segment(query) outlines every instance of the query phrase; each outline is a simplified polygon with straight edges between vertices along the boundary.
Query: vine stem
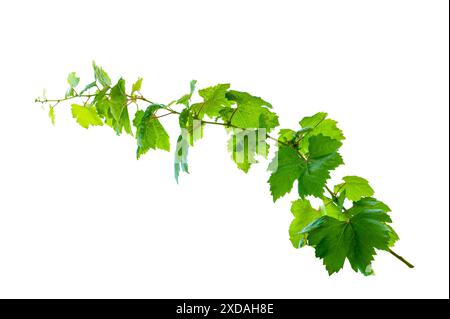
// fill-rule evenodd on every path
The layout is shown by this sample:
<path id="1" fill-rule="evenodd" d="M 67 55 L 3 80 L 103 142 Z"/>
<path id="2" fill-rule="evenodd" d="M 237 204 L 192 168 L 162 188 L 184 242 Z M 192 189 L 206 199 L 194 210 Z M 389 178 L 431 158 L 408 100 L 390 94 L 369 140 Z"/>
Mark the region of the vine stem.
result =
<path id="1" fill-rule="evenodd" d="M 329 194 L 334 198 L 332 199 L 337 199 L 337 195 L 332 191 L 331 190 L 326 184 L 325 187 L 325 188 Z"/>
<path id="2" fill-rule="evenodd" d="M 91 94 L 89 95 L 78 95 L 70 96 L 65 98 L 59 99 L 50 99 L 42 98 L 44 99 L 39 98 L 35 99 L 35 102 L 42 103 L 60 103 L 69 100 L 77 98 L 87 98 L 89 99 L 96 95 Z"/>
<path id="3" fill-rule="evenodd" d="M 39 98 L 34 101 L 41 103 L 55 103 L 54 106 L 62 102 L 76 98 L 87 98 L 86 102 L 96 94 L 86 94 L 80 95 L 76 95 L 67 97 L 60 99 L 55 99 Z M 280 140 L 267 134 L 266 133 L 266 137 L 282 145 L 289 147 L 293 147 L 306 162 L 309 159 L 293 145 L 291 145 Z M 244 130 L 245 129 L 234 125 L 230 123 L 217 122 L 201 120 L 202 124 L 218 125 L 222 126 L 235 128 Z M 414 265 L 413 265 L 403 257 L 399 255 L 391 249 L 389 247 L 386 251 L 388 252 L 406 265 L 410 268 L 414 268 Z M 141 95 L 137 96 L 133 96 L 127 95 L 127 99 L 128 97 L 131 102 L 135 102 L 138 100 L 151 104 L 155 104 L 155 103 Z M 168 106 L 164 105 L 163 109 L 169 112 L 159 116 L 155 116 L 155 118 L 160 118 L 174 114 L 180 115 L 181 113 L 172 109 Z M 331 190 L 326 184 L 325 188 L 330 195 L 334 200 L 338 200 L 336 193 Z M 347 212 L 347 208 L 343 207 L 344 212 Z"/>
<path id="4" fill-rule="evenodd" d="M 402 262 L 407 266 L 410 268 L 414 268 L 415 266 L 408 261 L 403 257 L 394 252 L 393 250 L 389 248 L 387 251 L 398 259 Z"/>

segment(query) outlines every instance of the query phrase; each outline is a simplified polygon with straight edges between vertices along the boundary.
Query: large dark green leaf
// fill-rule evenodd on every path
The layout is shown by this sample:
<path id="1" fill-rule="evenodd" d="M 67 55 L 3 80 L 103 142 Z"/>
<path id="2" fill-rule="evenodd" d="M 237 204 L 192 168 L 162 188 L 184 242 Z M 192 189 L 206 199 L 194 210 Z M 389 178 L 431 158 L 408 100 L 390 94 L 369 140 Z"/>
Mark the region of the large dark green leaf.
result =
<path id="1" fill-rule="evenodd" d="M 351 218 L 346 221 L 341 221 L 329 216 L 323 216 L 313 222 L 303 229 L 302 233 L 308 235 L 308 244 L 315 248 L 317 257 L 323 259 L 324 264 L 330 275 L 337 272 L 343 267 L 346 259 L 350 262 L 351 266 L 355 271 L 359 271 L 364 274 L 371 273 L 371 264 L 373 257 L 376 253 L 375 249 L 387 250 L 391 241 L 393 229 L 387 223 L 392 222 L 388 214 L 389 208 L 382 203 L 371 198 L 357 203 L 349 212 Z"/>

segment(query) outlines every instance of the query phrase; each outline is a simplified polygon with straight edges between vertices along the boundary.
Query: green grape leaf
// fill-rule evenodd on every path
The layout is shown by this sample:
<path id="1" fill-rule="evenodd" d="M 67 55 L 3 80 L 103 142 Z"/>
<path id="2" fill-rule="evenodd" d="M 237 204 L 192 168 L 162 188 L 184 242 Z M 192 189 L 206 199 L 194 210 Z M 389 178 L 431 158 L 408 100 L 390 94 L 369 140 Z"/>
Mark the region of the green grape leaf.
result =
<path id="1" fill-rule="evenodd" d="M 102 90 L 97 91 L 92 102 L 92 103 L 96 108 L 99 116 L 103 118 L 106 118 L 111 117 L 112 120 L 112 116 L 110 113 L 110 102 L 106 94 L 107 89 L 104 89 Z"/>
<path id="2" fill-rule="evenodd" d="M 186 108 L 182 110 L 179 116 L 179 124 L 180 128 L 186 128 L 189 120 L 190 115 L 191 117 L 190 110 L 187 106 Z"/>
<path id="3" fill-rule="evenodd" d="M 296 132 L 290 129 L 280 129 L 279 132 L 278 136 L 278 140 L 282 143 L 288 144 L 292 142 L 295 138 Z"/>
<path id="4" fill-rule="evenodd" d="M 55 125 L 55 117 L 54 108 L 55 107 L 51 106 L 50 105 L 48 115 L 50 119 L 52 124 Z"/>
<path id="5" fill-rule="evenodd" d="M 96 108 L 90 105 L 83 106 L 75 104 L 72 104 L 72 115 L 81 126 L 87 129 L 90 126 L 102 126 L 103 122 L 97 113 Z"/>
<path id="6" fill-rule="evenodd" d="M 98 115 L 103 119 L 105 123 L 109 126 L 119 135 L 121 134 L 123 128 L 126 128 L 126 132 L 132 135 L 131 129 L 131 125 L 129 119 L 128 109 L 124 110 L 121 115 L 119 123 L 117 122 L 112 114 L 111 109 L 111 101 L 106 94 L 109 88 L 105 88 L 97 92 L 92 103 L 96 107 Z"/>
<path id="7" fill-rule="evenodd" d="M 170 145 L 169 136 L 160 122 L 155 116 L 156 109 L 162 108 L 162 106 L 154 104 L 150 106 L 144 111 L 141 110 L 137 111 L 133 123 L 136 128 L 137 144 L 138 144 L 137 153 L 137 157 L 138 159 L 150 149 L 161 149 L 166 151 L 170 151 Z"/>
<path id="8" fill-rule="evenodd" d="M 68 74 L 67 81 L 70 87 L 69 88 L 66 93 L 66 98 L 69 97 L 75 96 L 75 92 L 74 88 L 79 84 L 80 80 L 80 78 L 76 76 L 76 72 L 72 72 Z"/>
<path id="9" fill-rule="evenodd" d="M 259 118 L 259 127 L 267 130 L 267 132 L 270 132 L 279 125 L 278 115 L 266 109 L 262 109 Z M 242 115 L 242 108 L 241 108 L 235 112 Z M 243 119 L 243 118 L 244 117 L 240 118 Z"/>
<path id="10" fill-rule="evenodd" d="M 305 138 L 303 138 L 300 145 L 300 149 L 303 151 L 307 150 L 309 146 L 309 138 L 316 135 L 320 135 L 327 136 L 338 141 L 344 140 L 345 138 L 341 130 L 337 126 L 337 122 L 331 119 L 327 119 L 328 113 L 321 112 L 309 117 L 304 117 L 299 123 L 305 132 Z"/>
<path id="11" fill-rule="evenodd" d="M 345 138 L 342 132 L 337 126 L 337 122 L 331 119 L 327 119 L 328 113 L 320 112 L 310 117 L 306 117 L 302 119 L 299 123 L 302 128 L 311 128 L 310 136 L 322 134 L 322 135 L 330 137 L 339 141 L 343 140 Z"/>
<path id="12" fill-rule="evenodd" d="M 197 80 L 191 80 L 190 85 L 190 93 L 191 97 L 192 95 L 195 91 L 197 82 Z"/>
<path id="13" fill-rule="evenodd" d="M 322 212 L 312 208 L 311 204 L 308 200 L 300 199 L 292 202 L 291 211 L 295 218 L 290 224 L 289 233 L 291 242 L 295 248 L 301 248 L 306 244 L 307 234 L 302 232 L 303 229 L 315 220 L 322 216 L 323 214 Z"/>
<path id="14" fill-rule="evenodd" d="M 100 67 L 94 62 L 93 61 L 93 66 L 95 78 L 95 80 L 99 82 L 104 88 L 112 86 L 111 85 L 111 80 L 107 73 Z"/>
<path id="15" fill-rule="evenodd" d="M 280 145 L 275 157 L 269 165 L 269 169 L 272 173 L 268 181 L 273 199 L 274 203 L 279 198 L 290 192 L 296 179 L 297 179 L 305 169 L 306 163 L 295 149 L 286 146 Z"/>
<path id="16" fill-rule="evenodd" d="M 122 114 L 120 121 L 118 122 L 113 121 L 113 127 L 118 134 L 121 134 L 122 128 L 123 128 L 126 133 L 132 135 L 133 135 L 131 127 L 131 124 L 128 109 L 126 107 Z"/>
<path id="17" fill-rule="evenodd" d="M 386 213 L 391 211 L 391 210 L 387 205 L 380 201 L 374 198 L 370 197 L 367 197 L 360 200 L 361 201 L 354 202 L 352 208 L 348 210 L 348 214 L 352 215 L 356 215 L 361 212 L 382 212 Z"/>
<path id="18" fill-rule="evenodd" d="M 192 110 L 196 113 L 197 117 L 201 119 L 205 114 L 211 118 L 218 116 L 222 108 L 228 107 L 232 104 L 226 97 L 227 90 L 230 88 L 230 84 L 218 84 L 218 85 L 206 88 L 199 90 L 198 94 L 203 98 L 203 102 L 194 104 L 192 106 Z"/>
<path id="19" fill-rule="evenodd" d="M 139 92 L 141 89 L 143 78 L 138 78 L 138 79 L 134 84 L 133 82 L 131 95 L 134 95 L 135 92 Z"/>
<path id="20" fill-rule="evenodd" d="M 253 96 L 245 92 L 242 92 L 231 90 L 226 94 L 227 99 L 236 103 L 236 108 L 227 108 L 220 114 L 224 121 L 234 126 L 245 129 L 258 128 L 264 128 L 269 132 L 279 125 L 278 116 L 269 110 L 272 107 L 270 103 L 265 101 L 259 97 Z"/>
<path id="21" fill-rule="evenodd" d="M 133 120 L 133 126 L 135 126 L 137 130 L 141 123 L 145 113 L 145 111 L 141 110 L 137 110 L 135 114 L 135 116 Z"/>
<path id="22" fill-rule="evenodd" d="M 238 168 L 242 170 L 247 173 L 250 168 L 252 164 L 257 163 L 256 156 L 258 155 L 267 158 L 269 150 L 269 146 L 266 141 L 266 133 L 259 130 L 235 130 L 231 136 L 228 142 L 228 149 L 230 153 L 231 151 L 233 161 L 237 164 Z"/>
<path id="23" fill-rule="evenodd" d="M 189 107 L 191 96 L 190 94 L 186 94 L 184 95 L 176 101 L 176 104 L 185 105 L 187 107 Z"/>
<path id="24" fill-rule="evenodd" d="M 329 216 L 324 216 L 314 221 L 303 229 L 302 233 L 308 234 L 308 245 L 313 246 L 316 251 L 316 257 L 321 258 L 327 270 L 330 275 L 339 271 L 343 266 L 346 259 L 349 261 L 353 269 L 367 275 L 371 273 L 369 268 L 376 252 L 375 249 L 383 250 L 387 250 L 391 241 L 392 233 L 392 228 L 386 224 L 392 222 L 388 214 L 389 208 L 380 202 L 372 198 L 366 201 L 364 199 L 348 211 L 352 217 L 347 221 L 341 221 Z"/>
<path id="25" fill-rule="evenodd" d="M 70 72 L 68 76 L 67 81 L 70 86 L 70 88 L 74 88 L 79 84 L 80 80 L 80 78 L 76 76 L 76 72 Z"/>
<path id="26" fill-rule="evenodd" d="M 187 173 L 189 173 L 189 170 L 187 158 L 188 154 L 189 146 L 189 139 L 186 135 L 186 131 L 182 131 L 184 132 L 178 137 L 175 151 L 174 170 L 175 177 L 177 184 L 179 181 L 179 177 L 180 171 Z"/>
<path id="27" fill-rule="evenodd" d="M 187 107 L 189 107 L 190 103 L 190 101 L 195 90 L 197 81 L 196 80 L 192 80 L 190 83 L 190 93 L 184 95 L 174 103 L 184 105 Z"/>
<path id="28" fill-rule="evenodd" d="M 337 151 L 342 145 L 342 143 L 336 140 L 326 136 L 320 135 L 315 136 L 311 137 L 311 141 L 309 146 L 308 153 L 310 158 L 315 159 L 324 157 Z"/>
<path id="29" fill-rule="evenodd" d="M 321 198 L 324 192 L 324 188 L 327 181 L 330 177 L 330 171 L 336 168 L 343 163 L 342 159 L 337 151 L 341 144 L 340 142 L 322 135 L 318 135 L 311 138 L 311 143 L 309 149 L 309 158 L 303 158 L 297 150 L 292 147 L 281 145 L 278 152 L 269 166 L 269 170 L 273 172 L 268 182 L 269 182 L 274 202 L 280 197 L 291 191 L 294 181 L 298 179 L 298 192 L 301 198 L 311 195 Z"/>
<path id="30" fill-rule="evenodd" d="M 255 96 L 252 95 L 246 92 L 243 92 L 234 90 L 230 90 L 227 94 L 227 98 L 232 101 L 236 102 L 238 105 L 249 104 L 259 107 L 266 107 L 270 109 L 272 108 L 272 105 L 268 102 L 259 97 Z"/>
<path id="31" fill-rule="evenodd" d="M 127 105 L 127 98 L 125 90 L 125 80 L 121 79 L 120 79 L 116 85 L 111 89 L 110 98 L 110 106 L 111 112 L 115 120 L 119 122 L 123 112 Z"/>
<path id="32" fill-rule="evenodd" d="M 132 134 L 130 121 L 128 109 L 127 104 L 127 96 L 125 90 L 125 81 L 121 78 L 116 85 L 112 88 L 110 92 L 109 109 L 113 118 L 112 125 L 115 130 L 117 134 L 121 134 L 123 128 L 127 134 Z"/>
<path id="33" fill-rule="evenodd" d="M 337 151 L 341 145 L 340 142 L 329 137 L 320 135 L 310 137 L 309 156 L 306 165 L 298 177 L 298 189 L 299 195 L 303 198 L 308 195 L 312 195 L 320 198 L 323 194 L 325 185 L 330 176 L 330 171 L 335 169 L 343 163 L 342 157 L 340 155 Z"/>
<path id="34" fill-rule="evenodd" d="M 330 171 L 334 169 L 344 163 L 340 155 L 336 152 L 327 156 L 320 158 L 310 160 L 298 178 L 298 193 L 302 198 L 311 195 L 319 198 L 323 195 L 324 191 L 324 187 L 327 181 L 330 177 Z"/>
<path id="35" fill-rule="evenodd" d="M 358 201 L 364 197 L 369 197 L 374 195 L 374 191 L 371 187 L 366 179 L 356 176 L 347 176 L 343 178 L 344 183 L 335 186 L 334 190 L 336 194 L 345 192 L 345 197 L 352 201 Z"/>
<path id="36" fill-rule="evenodd" d="M 96 86 L 96 82 L 94 82 L 96 81 L 92 82 L 88 84 L 81 90 L 79 94 L 81 95 L 90 89 Z"/>

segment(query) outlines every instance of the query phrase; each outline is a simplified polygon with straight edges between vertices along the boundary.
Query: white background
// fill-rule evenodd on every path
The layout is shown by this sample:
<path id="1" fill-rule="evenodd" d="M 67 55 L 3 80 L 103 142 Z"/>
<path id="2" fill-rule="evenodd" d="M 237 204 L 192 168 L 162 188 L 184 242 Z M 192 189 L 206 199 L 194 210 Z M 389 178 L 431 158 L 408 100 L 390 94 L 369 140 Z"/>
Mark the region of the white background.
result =
<path id="1" fill-rule="evenodd" d="M 448 92 L 448 1 L 190 1 L 12 1 L 0 3 L 0 79 L 1 101 L 0 148 L 0 297 L 80 297 L 195 298 L 199 297 L 374 298 L 449 297 Z M 143 75 L 143 94 L 163 103 L 186 93 L 190 79 L 197 79 L 201 87 L 229 81 L 235 89 L 247 91 L 272 102 L 284 127 L 296 128 L 299 118 L 324 110 L 339 122 L 347 137 L 342 152 L 347 165 L 334 173 L 334 182 L 348 174 L 369 178 L 378 198 L 391 205 L 394 225 L 402 240 L 394 248 L 417 266 L 412 270 L 382 251 L 374 264 L 376 276 L 365 278 L 347 268 L 330 278 L 311 248 L 295 251 L 288 239 L 290 201 L 295 199 L 295 191 L 273 205 L 267 186 L 266 160 L 252 168 L 248 176 L 237 169 L 227 153 L 225 133 L 218 127 L 207 128 L 205 138 L 190 152 L 191 174 L 181 176 L 179 186 L 173 179 L 173 154 L 153 151 L 136 162 L 134 141 L 127 136 L 117 137 L 106 127 L 85 130 L 73 122 L 67 104 L 56 109 L 56 128 L 51 125 L 46 112 L 33 102 L 45 86 L 50 97 L 62 97 L 68 85 L 64 82 L 69 71 L 77 71 L 84 84 L 92 80 L 91 61 L 96 60 L 115 80 L 122 75 L 130 82 Z M 175 118 L 163 121 L 175 139 L 178 133 Z"/>

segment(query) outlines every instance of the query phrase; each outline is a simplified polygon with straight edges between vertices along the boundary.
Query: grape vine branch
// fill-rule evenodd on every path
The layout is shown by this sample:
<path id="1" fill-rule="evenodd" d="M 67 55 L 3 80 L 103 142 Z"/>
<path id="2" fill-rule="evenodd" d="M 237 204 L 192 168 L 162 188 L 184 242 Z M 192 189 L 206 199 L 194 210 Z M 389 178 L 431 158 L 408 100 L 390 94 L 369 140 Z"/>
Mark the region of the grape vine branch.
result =
<path id="1" fill-rule="evenodd" d="M 302 118 L 295 129 L 279 128 L 278 116 L 272 111 L 272 105 L 261 98 L 245 92 L 232 90 L 229 84 L 220 84 L 198 90 L 199 102 L 192 102 L 196 88 L 196 81 L 191 81 L 188 93 L 169 103 L 156 103 L 141 95 L 142 77 L 134 82 L 128 92 L 123 77 L 114 85 L 108 74 L 93 62 L 94 79 L 77 92 L 81 80 L 74 71 L 67 76 L 68 88 L 63 98 L 49 100 L 44 94 L 35 101 L 48 108 L 48 114 L 53 124 L 55 123 L 55 108 L 65 101 L 78 101 L 71 105 L 72 116 L 84 129 L 93 126 L 110 126 L 118 136 L 124 132 L 137 139 L 137 159 L 152 149 L 170 151 L 170 138 L 159 119 L 171 115 L 178 116 L 180 130 L 175 149 L 174 171 L 177 183 L 181 172 L 189 173 L 188 150 L 194 146 L 195 142 L 203 137 L 203 126 L 216 125 L 224 127 L 229 137 L 227 147 L 236 166 L 246 173 L 259 159 L 269 157 L 269 140 L 275 141 L 276 152 L 269 165 L 270 176 L 268 181 L 273 202 L 291 192 L 296 181 L 298 198 L 292 202 L 291 211 L 293 218 L 289 228 L 290 240 L 295 248 L 314 247 L 316 257 L 321 259 L 330 275 L 341 270 L 347 260 L 352 269 L 365 275 L 373 275 L 372 263 L 377 250 L 386 251 L 412 269 L 412 264 L 391 249 L 400 238 L 391 226 L 390 207 L 373 197 L 374 191 L 367 180 L 358 176 L 344 176 L 341 183 L 330 188 L 328 184 L 332 171 L 344 163 L 339 151 L 345 137 L 335 121 L 323 112 Z M 317 208 L 311 204 L 312 198 L 320 203 Z M 132 108 L 135 112 L 131 121 Z M 276 129 L 277 137 L 272 135 Z"/>

